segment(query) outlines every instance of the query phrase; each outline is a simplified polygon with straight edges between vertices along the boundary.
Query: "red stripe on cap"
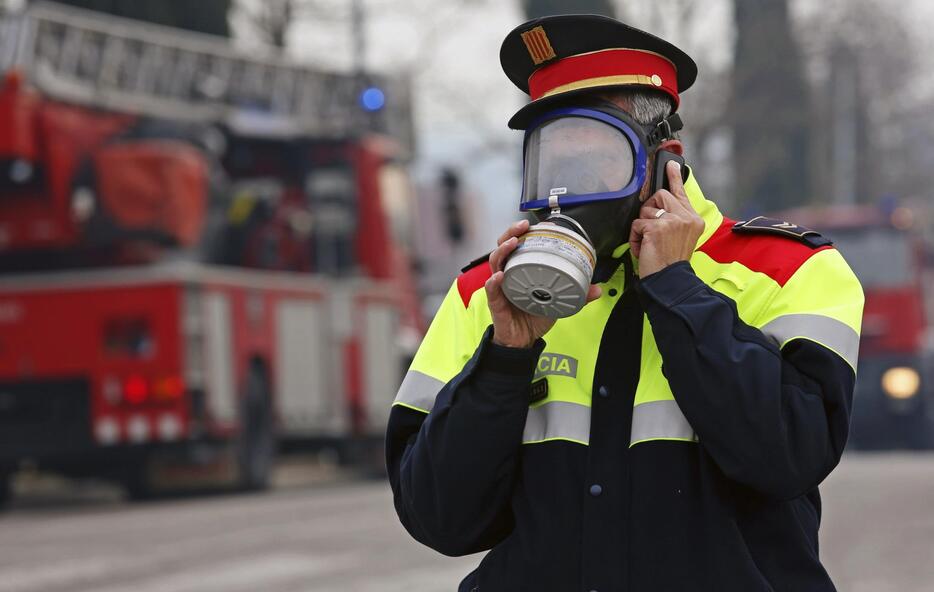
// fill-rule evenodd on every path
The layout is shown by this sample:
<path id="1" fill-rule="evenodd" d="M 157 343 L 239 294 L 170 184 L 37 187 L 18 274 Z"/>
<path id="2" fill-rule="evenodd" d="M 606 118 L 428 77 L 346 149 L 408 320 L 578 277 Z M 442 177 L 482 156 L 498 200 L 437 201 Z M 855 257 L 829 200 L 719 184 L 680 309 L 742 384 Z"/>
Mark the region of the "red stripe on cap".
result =
<path id="1" fill-rule="evenodd" d="M 680 101 L 677 84 L 677 70 L 671 61 L 657 54 L 639 50 L 618 48 L 598 51 L 564 58 L 535 70 L 529 79 L 529 93 L 532 100 L 536 100 L 554 91 L 563 92 L 577 88 L 587 88 L 589 80 L 593 82 L 593 86 L 603 86 L 615 83 L 601 80 L 608 77 L 627 76 L 642 76 L 649 80 L 655 75 L 660 84 L 646 81 L 643 85 L 652 87 L 667 93 L 672 97 L 677 108 Z M 576 88 L 560 89 L 570 85 Z"/>

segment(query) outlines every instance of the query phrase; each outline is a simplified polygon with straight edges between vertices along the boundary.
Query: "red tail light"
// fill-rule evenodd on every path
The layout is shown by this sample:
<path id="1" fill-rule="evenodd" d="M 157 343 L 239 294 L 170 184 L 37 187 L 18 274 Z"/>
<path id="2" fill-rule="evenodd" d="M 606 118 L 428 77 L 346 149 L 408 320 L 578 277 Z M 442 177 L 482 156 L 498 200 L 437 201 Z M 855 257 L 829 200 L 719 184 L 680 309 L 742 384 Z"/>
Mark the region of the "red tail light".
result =
<path id="1" fill-rule="evenodd" d="M 145 402 L 149 395 L 149 383 L 141 376 L 135 375 L 127 378 L 124 383 L 124 399 L 131 404 L 139 404 Z"/>
<path id="2" fill-rule="evenodd" d="M 154 396 L 157 400 L 164 401 L 173 401 L 182 397 L 185 391 L 185 386 L 181 377 L 177 376 L 167 376 L 155 381 L 153 391 Z"/>

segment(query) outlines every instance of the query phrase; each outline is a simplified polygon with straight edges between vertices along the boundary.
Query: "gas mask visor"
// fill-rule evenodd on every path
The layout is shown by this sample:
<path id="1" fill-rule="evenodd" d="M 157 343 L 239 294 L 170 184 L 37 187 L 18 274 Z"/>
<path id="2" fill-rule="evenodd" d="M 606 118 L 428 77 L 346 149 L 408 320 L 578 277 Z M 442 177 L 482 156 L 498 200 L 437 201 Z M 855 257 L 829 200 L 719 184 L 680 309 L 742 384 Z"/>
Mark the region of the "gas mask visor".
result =
<path id="1" fill-rule="evenodd" d="M 530 314 L 552 318 L 561 318 L 575 314 L 584 306 L 597 261 L 598 246 L 622 233 L 622 212 L 631 209 L 631 214 L 638 211 L 638 198 L 646 178 L 647 163 L 646 132 L 623 111 L 609 105 L 591 108 L 563 108 L 546 113 L 532 124 L 526 133 L 524 148 L 524 179 L 520 210 L 534 212 L 540 223 L 533 225 L 520 239 L 517 248 L 507 261 L 504 271 L 503 292 L 513 305 Z"/>
<path id="2" fill-rule="evenodd" d="M 563 108 L 546 113 L 530 125 L 525 136 L 524 149 L 523 186 L 520 208 L 523 212 L 548 208 L 552 209 L 607 200 L 619 199 L 638 195 L 646 178 L 648 160 L 645 131 L 621 110 L 605 108 Z"/>

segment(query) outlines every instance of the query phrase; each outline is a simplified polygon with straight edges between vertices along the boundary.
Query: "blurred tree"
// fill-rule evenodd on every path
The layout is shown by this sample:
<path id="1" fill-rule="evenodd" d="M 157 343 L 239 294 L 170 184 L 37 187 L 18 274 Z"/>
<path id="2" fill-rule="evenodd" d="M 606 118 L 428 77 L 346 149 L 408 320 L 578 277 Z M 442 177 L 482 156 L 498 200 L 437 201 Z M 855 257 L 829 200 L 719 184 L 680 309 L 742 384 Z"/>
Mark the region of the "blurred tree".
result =
<path id="1" fill-rule="evenodd" d="M 58 3 L 153 23 L 221 36 L 229 36 L 228 15 L 231 0 L 200 0 L 193 2 L 189 0 L 133 0 L 132 2 L 123 0 L 55 0 Z"/>
<path id="2" fill-rule="evenodd" d="M 927 114 L 934 99 L 934 78 L 925 74 L 931 64 L 921 64 L 927 57 L 911 28 L 910 11 L 894 11 L 871 0 L 826 0 L 816 11 L 802 19 L 800 37 L 814 81 L 813 138 L 813 178 L 815 182 L 814 201 L 869 202 L 886 196 L 927 198 L 928 171 L 934 168 L 934 122 Z"/>
<path id="3" fill-rule="evenodd" d="M 234 9 L 238 18 L 250 31 L 264 42 L 280 48 L 286 48 L 288 31 L 299 9 L 304 9 L 300 16 L 306 16 L 303 12 L 308 12 L 315 7 L 309 1 L 295 0 L 267 0 L 259 2 L 249 2 L 241 0 L 234 0 Z"/>
<path id="4" fill-rule="evenodd" d="M 754 211 L 781 209 L 801 204 L 809 200 L 811 188 L 808 175 L 809 94 L 801 55 L 792 33 L 787 0 L 733 0 L 736 35 L 734 50 L 734 68 L 729 113 L 732 123 L 735 170 L 735 188 L 738 203 L 743 210 Z"/>
<path id="5" fill-rule="evenodd" d="M 615 17 L 616 12 L 613 0 L 522 0 L 522 7 L 528 19 L 538 18 L 543 16 L 561 14 L 600 14 Z"/>

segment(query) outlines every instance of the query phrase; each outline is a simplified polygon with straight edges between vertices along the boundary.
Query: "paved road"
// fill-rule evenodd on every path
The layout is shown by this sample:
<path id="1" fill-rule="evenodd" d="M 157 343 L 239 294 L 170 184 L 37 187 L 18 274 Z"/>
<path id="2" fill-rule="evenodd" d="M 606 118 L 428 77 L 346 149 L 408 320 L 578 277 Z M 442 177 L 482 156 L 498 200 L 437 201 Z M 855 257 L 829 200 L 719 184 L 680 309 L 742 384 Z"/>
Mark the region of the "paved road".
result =
<path id="1" fill-rule="evenodd" d="M 841 592 L 934 592 L 934 455 L 864 455 L 847 457 L 822 488 L 824 501 L 823 522 L 821 533 L 822 557 Z"/>
<path id="2" fill-rule="evenodd" d="M 384 482 L 346 482 L 338 481 L 303 485 L 294 481 L 266 495 L 235 495 L 166 500 L 138 505 L 125 504 L 111 491 L 80 491 L 23 500 L 0 519 L 0 592 L 233 592 L 244 591 L 283 592 L 323 591 L 360 592 L 448 592 L 479 558 L 446 559 L 410 541 L 396 521 Z M 825 510 L 822 534 L 823 554 L 841 592 L 934 591 L 934 456 L 885 455 L 848 457 L 825 486 Z"/>

